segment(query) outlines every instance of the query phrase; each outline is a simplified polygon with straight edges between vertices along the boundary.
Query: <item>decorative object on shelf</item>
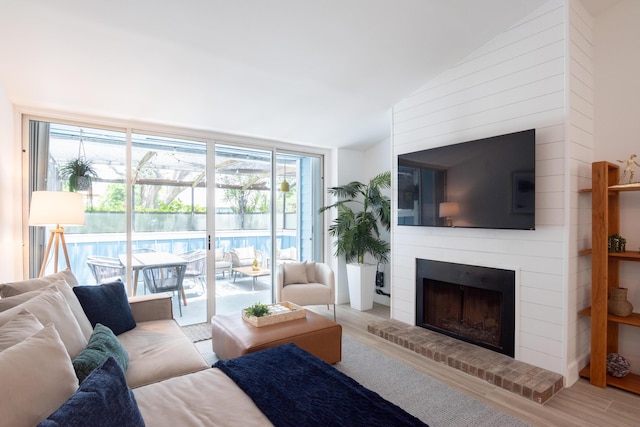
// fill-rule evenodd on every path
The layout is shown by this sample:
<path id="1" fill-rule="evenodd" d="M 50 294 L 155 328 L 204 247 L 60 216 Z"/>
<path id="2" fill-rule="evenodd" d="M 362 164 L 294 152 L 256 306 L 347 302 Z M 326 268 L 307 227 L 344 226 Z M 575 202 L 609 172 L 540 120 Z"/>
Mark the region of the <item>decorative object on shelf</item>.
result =
<path id="1" fill-rule="evenodd" d="M 628 316 L 632 313 L 633 309 L 632 304 L 627 300 L 628 288 L 609 288 L 610 295 L 608 301 L 608 312 L 614 315 L 624 317 Z"/>
<path id="2" fill-rule="evenodd" d="M 254 326 L 259 327 L 271 325 L 282 322 L 294 320 L 306 317 L 306 310 L 302 307 L 287 301 L 268 305 L 257 303 L 250 307 L 242 310 L 242 318 Z"/>
<path id="3" fill-rule="evenodd" d="M 608 237 L 608 252 L 612 252 L 617 253 L 626 251 L 626 239 L 618 234 L 614 234 Z"/>
<path id="4" fill-rule="evenodd" d="M 612 376 L 619 378 L 626 376 L 630 371 L 630 363 L 622 356 L 616 353 L 611 353 L 607 355 L 607 373 Z"/>
<path id="5" fill-rule="evenodd" d="M 629 158 L 625 161 L 619 160 L 617 161 L 626 165 L 620 177 L 618 184 L 624 184 L 625 179 L 629 178 L 626 183 L 630 184 L 634 183 L 633 179 L 634 175 L 634 165 L 640 167 L 640 164 L 635 161 L 635 158 L 638 156 L 635 154 L 631 154 Z"/>

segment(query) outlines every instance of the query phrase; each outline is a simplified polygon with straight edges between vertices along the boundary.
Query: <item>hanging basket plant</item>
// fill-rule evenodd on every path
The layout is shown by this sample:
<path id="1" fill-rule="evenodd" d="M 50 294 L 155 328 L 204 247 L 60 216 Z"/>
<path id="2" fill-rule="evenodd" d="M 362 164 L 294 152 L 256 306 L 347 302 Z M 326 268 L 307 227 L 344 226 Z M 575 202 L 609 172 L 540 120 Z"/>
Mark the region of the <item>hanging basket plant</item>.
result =
<path id="1" fill-rule="evenodd" d="M 68 181 L 69 191 L 73 192 L 82 191 L 87 191 L 91 188 L 92 178 L 97 177 L 97 174 L 93 168 L 93 163 L 85 158 L 83 157 L 79 157 L 68 162 L 62 165 L 59 171 L 61 178 Z"/>

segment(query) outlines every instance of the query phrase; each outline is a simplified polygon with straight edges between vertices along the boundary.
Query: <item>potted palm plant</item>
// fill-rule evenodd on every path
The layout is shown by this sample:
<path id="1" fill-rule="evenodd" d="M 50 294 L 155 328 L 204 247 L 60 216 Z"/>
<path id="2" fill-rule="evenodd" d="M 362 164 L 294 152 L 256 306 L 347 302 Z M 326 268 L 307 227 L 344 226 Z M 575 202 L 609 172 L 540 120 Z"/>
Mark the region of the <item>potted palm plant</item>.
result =
<path id="1" fill-rule="evenodd" d="M 335 238 L 335 256 L 344 256 L 347 263 L 347 272 L 351 307 L 360 310 L 372 309 L 375 284 L 376 264 L 365 264 L 365 254 L 369 254 L 379 262 L 387 262 L 390 247 L 388 242 L 380 238 L 380 226 L 390 231 L 390 201 L 388 197 L 383 195 L 381 189 L 390 188 L 391 182 L 391 175 L 389 170 L 374 177 L 366 184 L 357 181 L 341 186 L 329 188 L 328 192 L 339 199 L 336 203 L 321 208 L 320 213 L 336 207 L 337 215 L 329 229 L 329 234 Z"/>
<path id="2" fill-rule="evenodd" d="M 68 180 L 69 187 L 69 191 L 73 192 L 80 191 L 86 191 L 91 188 L 92 178 L 97 177 L 97 174 L 93 168 L 93 163 L 89 160 L 83 157 L 78 157 L 62 165 L 59 171 L 61 178 Z"/>

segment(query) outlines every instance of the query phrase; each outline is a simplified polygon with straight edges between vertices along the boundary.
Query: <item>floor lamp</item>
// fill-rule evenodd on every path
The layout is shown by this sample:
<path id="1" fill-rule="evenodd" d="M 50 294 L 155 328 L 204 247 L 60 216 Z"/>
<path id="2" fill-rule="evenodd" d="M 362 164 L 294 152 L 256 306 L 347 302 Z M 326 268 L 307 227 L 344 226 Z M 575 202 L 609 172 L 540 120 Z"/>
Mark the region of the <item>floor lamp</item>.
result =
<path id="1" fill-rule="evenodd" d="M 68 253 L 64 236 L 64 229 L 61 225 L 85 225 L 84 203 L 83 197 L 80 193 L 57 191 L 32 191 L 29 221 L 29 226 L 38 226 L 55 225 L 55 229 L 51 229 L 49 238 L 40 270 L 39 277 L 43 276 L 52 246 L 54 250 L 54 272 L 57 272 L 58 268 L 59 247 L 62 247 L 64 256 L 66 261 L 67 268 L 71 269 Z"/>

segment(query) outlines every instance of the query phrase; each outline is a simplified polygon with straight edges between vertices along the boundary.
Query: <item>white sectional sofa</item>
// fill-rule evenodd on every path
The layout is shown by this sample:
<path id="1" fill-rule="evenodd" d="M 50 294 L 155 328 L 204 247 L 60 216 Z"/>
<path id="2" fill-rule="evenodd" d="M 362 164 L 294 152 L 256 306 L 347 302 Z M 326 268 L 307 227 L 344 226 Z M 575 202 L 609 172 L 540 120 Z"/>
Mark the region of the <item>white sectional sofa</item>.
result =
<path id="1" fill-rule="evenodd" d="M 210 368 L 173 318 L 171 296 L 162 294 L 127 298 L 122 282 L 80 287 L 69 270 L 42 278 L 0 285 L 0 426 L 128 427 L 149 426 L 255 426 L 386 425 L 425 426 L 422 422 L 309 353 L 290 343 L 236 358 L 217 362 L 216 367 Z"/>
<path id="2" fill-rule="evenodd" d="M 0 414 L 9 415 L 1 424 L 16 426 L 33 426 L 49 416 L 78 392 L 78 380 L 74 374 L 72 361 L 89 341 L 93 329 L 72 289 L 78 282 L 68 270 L 44 278 L 0 285 L 0 397 Z M 145 424 L 149 426 L 183 426 L 230 425 L 239 419 L 245 425 L 272 425 L 269 421 L 235 383 L 218 369 L 210 368 L 196 348 L 173 318 L 171 296 L 166 293 L 129 298 L 129 307 L 136 324 L 134 328 L 116 336 L 128 355 L 129 361 L 125 373 L 126 383 L 133 392 L 134 400 Z M 125 419 L 121 425 L 142 425 L 131 419 Z M 42 425 L 65 425 L 65 423 L 49 424 Z M 119 411 L 118 407 L 107 410 Z M 86 425 L 92 425 L 88 418 Z"/>

